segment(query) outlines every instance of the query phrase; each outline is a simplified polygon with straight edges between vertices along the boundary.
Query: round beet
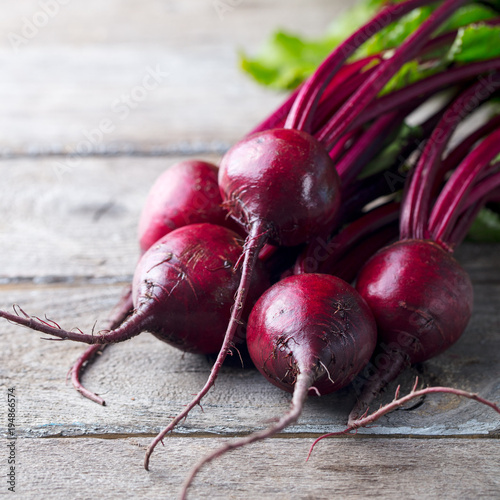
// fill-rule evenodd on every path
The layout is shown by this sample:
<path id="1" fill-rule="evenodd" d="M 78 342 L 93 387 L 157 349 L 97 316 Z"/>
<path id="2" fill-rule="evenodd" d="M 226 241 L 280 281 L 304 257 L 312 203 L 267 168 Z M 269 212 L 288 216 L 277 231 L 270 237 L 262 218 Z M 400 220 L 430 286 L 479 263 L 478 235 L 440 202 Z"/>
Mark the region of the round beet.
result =
<path id="1" fill-rule="evenodd" d="M 406 355 L 409 363 L 422 362 L 443 352 L 456 342 L 466 328 L 472 313 L 473 299 L 473 289 L 469 276 L 454 258 L 439 245 L 431 241 L 417 240 L 403 240 L 388 246 L 373 256 L 362 269 L 358 277 L 356 288 L 372 309 L 378 326 L 380 342 L 386 343 L 391 351 L 396 350 Z"/>
<path id="2" fill-rule="evenodd" d="M 180 227 L 192 224 L 206 222 L 222 226 L 226 225 L 227 214 L 223 208 L 217 180 L 218 168 L 214 165 L 205 161 L 193 160 L 187 160 L 178 163 L 169 168 L 156 180 L 149 193 L 140 218 L 138 233 L 141 251 L 144 252 L 164 235 Z"/>
<path id="3" fill-rule="evenodd" d="M 376 344 L 377 335 L 375 322 L 371 310 L 354 288 L 342 280 L 333 276 L 320 274 L 302 274 L 283 279 L 267 290 L 256 303 L 249 317 L 247 332 L 247 343 L 250 356 L 258 369 L 269 381 L 284 390 L 293 392 L 299 373 L 312 373 L 311 383 L 322 395 L 332 392 L 348 385 L 368 362 Z"/>
<path id="4" fill-rule="evenodd" d="M 133 300 L 136 312 L 147 311 L 147 316 L 143 323 L 143 329 L 150 331 L 158 338 L 185 351 L 206 354 L 218 352 L 223 343 L 225 326 L 229 320 L 235 294 L 240 280 L 241 274 L 236 265 L 243 250 L 243 240 L 234 232 L 223 227 L 210 224 L 197 224 L 179 228 L 159 240 L 144 254 L 137 266 L 133 281 Z M 261 265 L 258 264 L 252 279 L 248 303 L 252 305 L 269 284 Z M 239 335 L 238 342 L 242 342 L 245 338 Z"/>
<path id="5" fill-rule="evenodd" d="M 257 222 L 267 231 L 270 241 L 279 245 L 292 246 L 306 242 L 315 236 L 329 233 L 340 204 L 340 182 L 333 162 L 323 145 L 310 135 L 304 132 L 292 129 L 273 129 L 255 134 L 239 142 L 224 155 L 219 170 L 219 184 L 225 207 L 231 216 L 249 233 Z"/>
<path id="6" fill-rule="evenodd" d="M 201 460 L 192 471 L 185 484 L 184 492 L 191 480 L 202 465 L 227 452 L 270 437 L 297 421 L 301 414 L 304 403 L 310 390 L 314 388 L 316 393 L 326 394 L 346 386 L 368 362 L 376 343 L 376 324 L 370 309 L 355 289 L 337 277 L 321 274 L 301 274 L 286 278 L 272 286 L 256 303 L 248 321 L 247 344 L 252 359 L 263 375 L 278 387 L 293 393 L 290 409 L 271 427 L 226 443 Z"/>
<path id="7" fill-rule="evenodd" d="M 0 311 L 1 316 L 14 322 L 60 338 L 92 344 L 108 344 L 127 340 L 145 331 L 153 333 L 156 337 L 185 351 L 208 354 L 218 352 L 224 340 L 224 326 L 229 320 L 234 297 L 240 281 L 241 273 L 237 264 L 243 249 L 243 240 L 234 232 L 224 227 L 204 223 L 182 227 L 164 236 L 141 257 L 134 276 L 133 291 L 133 313 L 115 330 L 87 334 L 77 331 L 67 331 L 37 318 Z M 249 298 L 250 306 L 268 286 L 268 280 L 260 262 L 257 262 Z M 244 337 L 243 333 L 235 341 L 243 341 Z"/>

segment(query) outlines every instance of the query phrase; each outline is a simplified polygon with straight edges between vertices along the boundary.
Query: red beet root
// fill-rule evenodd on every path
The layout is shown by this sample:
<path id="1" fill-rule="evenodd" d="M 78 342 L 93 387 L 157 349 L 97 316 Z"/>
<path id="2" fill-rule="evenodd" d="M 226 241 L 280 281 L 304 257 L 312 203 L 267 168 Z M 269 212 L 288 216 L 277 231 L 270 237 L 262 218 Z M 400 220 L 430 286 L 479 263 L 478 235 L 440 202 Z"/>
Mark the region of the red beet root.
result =
<path id="1" fill-rule="evenodd" d="M 206 222 L 222 226 L 226 225 L 227 214 L 221 206 L 222 202 L 217 181 L 218 169 L 214 164 L 197 160 L 185 160 L 167 169 L 156 181 L 150 191 L 141 215 L 138 232 L 139 236 L 140 247 L 143 253 L 164 235 L 178 228 L 186 225 Z"/>
<path id="2" fill-rule="evenodd" d="M 37 318 L 0 311 L 1 316 L 14 322 L 60 338 L 92 344 L 105 344 L 119 342 L 130 339 L 143 331 L 149 331 L 162 340 L 188 352 L 213 353 L 219 350 L 224 337 L 220 327 L 229 320 L 235 292 L 239 284 L 241 273 L 233 269 L 243 250 L 243 242 L 237 234 L 226 228 L 210 224 L 195 224 L 180 228 L 166 235 L 144 254 L 139 263 L 134 277 L 133 296 L 134 312 L 123 324 L 114 330 L 88 334 L 77 331 L 66 331 Z M 257 262 L 250 300 L 257 298 L 267 286 L 267 277 Z"/>
<path id="3" fill-rule="evenodd" d="M 328 234 L 340 204 L 340 185 L 335 166 L 324 147 L 310 135 L 293 129 L 274 129 L 253 135 L 241 141 L 228 151 L 222 160 L 219 172 L 219 183 L 225 207 L 233 218 L 250 234 L 252 227 L 259 223 L 263 231 L 267 231 L 271 242 L 286 246 L 294 246 L 308 241 L 314 236 L 321 234 Z"/>
<path id="4" fill-rule="evenodd" d="M 293 393 L 291 408 L 276 424 L 267 429 L 228 443 L 213 452 L 198 463 L 191 471 L 184 484 L 181 498 L 185 498 L 187 489 L 202 466 L 227 452 L 270 437 L 296 421 L 299 417 L 310 389 L 314 387 L 320 394 L 326 394 L 346 386 L 368 362 L 376 344 L 376 325 L 370 309 L 353 287 L 336 277 L 322 274 L 302 274 L 289 277 L 275 284 L 262 295 L 251 312 L 248 324 L 247 341 L 249 352 L 255 364 L 266 378 L 279 387 Z"/>
<path id="5" fill-rule="evenodd" d="M 432 241 L 414 240 L 403 240 L 383 249 L 370 259 L 359 274 L 356 288 L 371 308 L 375 316 L 379 330 L 379 341 L 387 344 L 386 349 L 397 350 L 406 355 L 410 364 L 424 361 L 443 352 L 456 342 L 466 328 L 472 313 L 473 299 L 473 290 L 469 276 L 454 258 L 440 246 Z"/>
<path id="6" fill-rule="evenodd" d="M 256 367 L 269 381 L 286 391 L 293 392 L 298 375 L 310 372 L 313 378 L 310 382 L 321 394 L 327 394 L 346 386 L 367 363 L 374 349 L 376 340 L 376 327 L 371 310 L 352 286 L 333 276 L 318 274 L 302 274 L 284 279 L 266 291 L 253 308 L 248 324 L 247 341 L 249 352 Z"/>

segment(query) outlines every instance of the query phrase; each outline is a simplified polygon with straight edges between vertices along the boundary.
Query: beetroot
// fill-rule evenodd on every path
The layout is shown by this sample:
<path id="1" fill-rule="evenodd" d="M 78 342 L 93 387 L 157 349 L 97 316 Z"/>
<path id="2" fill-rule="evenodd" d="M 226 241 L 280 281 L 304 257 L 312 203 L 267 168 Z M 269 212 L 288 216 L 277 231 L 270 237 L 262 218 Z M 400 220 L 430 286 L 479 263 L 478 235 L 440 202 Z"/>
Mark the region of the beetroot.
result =
<path id="1" fill-rule="evenodd" d="M 350 424 L 357 421 L 367 410 L 368 406 L 381 390 L 409 364 L 427 360 L 443 352 L 461 337 L 471 316 L 473 296 L 471 283 L 467 274 L 450 254 L 465 235 L 472 219 L 469 215 L 481 206 L 481 195 L 485 200 L 489 194 L 482 184 L 485 176 L 498 170 L 498 164 L 490 165 L 500 151 L 500 130 L 493 132 L 468 154 L 452 174 L 436 198 L 436 189 L 447 172 L 443 166 L 450 164 L 441 160 L 446 146 L 454 131 L 462 119 L 497 89 L 481 80 L 468 88 L 451 104 L 431 135 L 407 184 L 401 211 L 400 234 L 401 241 L 380 251 L 367 262 L 358 276 L 357 289 L 373 309 L 379 332 L 380 345 L 375 360 L 376 372 L 367 382 L 349 417 Z M 471 193 L 475 196 L 471 203 L 466 203 Z M 491 188 L 495 189 L 498 184 L 492 183 Z"/>
<path id="2" fill-rule="evenodd" d="M 149 193 L 140 218 L 138 233 L 141 251 L 144 252 L 164 235 L 180 227 L 191 224 L 206 222 L 222 226 L 226 225 L 227 214 L 223 209 L 217 181 L 218 168 L 214 165 L 205 161 L 193 160 L 187 160 L 176 164 L 169 168 L 156 180 Z"/>
<path id="3" fill-rule="evenodd" d="M 440 246 L 432 241 L 414 240 L 404 240 L 395 243 L 379 252 L 364 266 L 358 277 L 356 288 L 368 303 L 374 313 L 379 329 L 379 341 L 387 344 L 386 349 L 392 346 L 407 357 L 408 363 L 422 362 L 443 352 L 457 340 L 465 329 L 471 316 L 473 303 L 473 289 L 469 276 L 454 258 Z"/>
<path id="4" fill-rule="evenodd" d="M 274 129 L 253 135 L 241 141 L 228 151 L 222 160 L 219 172 L 219 184 L 224 204 L 230 215 L 234 219 L 250 234 L 254 230 L 257 234 L 266 232 L 269 240 L 277 245 L 292 246 L 308 241 L 311 237 L 321 234 L 326 234 L 331 230 L 334 218 L 340 204 L 340 189 L 338 177 L 335 167 L 324 147 L 310 135 L 293 129 Z M 255 226 L 259 226 L 259 231 L 255 231 Z"/>
<path id="5" fill-rule="evenodd" d="M 24 317 L 1 311 L 0 316 L 33 329 L 64 339 L 74 340 L 90 344 L 106 344 L 123 341 L 148 330 L 158 338 L 185 351 L 200 353 L 216 353 L 222 344 L 223 336 L 220 326 L 228 321 L 231 307 L 241 274 L 235 267 L 243 248 L 243 242 L 237 234 L 226 228 L 210 224 L 195 224 L 180 228 L 166 235 L 145 253 L 139 262 L 134 276 L 133 293 L 134 312 L 122 325 L 114 330 L 90 335 L 75 331 L 65 331 L 37 318 Z M 250 301 L 256 299 L 268 285 L 266 275 L 258 262 L 252 285 Z"/>
<path id="6" fill-rule="evenodd" d="M 370 309 L 353 287 L 336 277 L 322 274 L 302 274 L 283 279 L 267 290 L 257 302 L 249 317 L 247 336 L 248 349 L 254 363 L 265 377 L 280 388 L 293 393 L 291 408 L 276 424 L 267 429 L 228 443 L 208 455 L 193 468 L 185 483 L 181 497 L 185 498 L 186 492 L 195 475 L 204 464 L 229 451 L 272 436 L 299 419 L 305 401 L 310 390 L 323 395 L 345 387 L 368 362 L 376 343 L 376 325 Z"/>
<path id="7" fill-rule="evenodd" d="M 322 395 L 344 388 L 367 363 L 374 349 L 376 340 L 376 327 L 371 310 L 352 286 L 333 276 L 321 274 L 304 274 L 285 278 L 266 291 L 257 302 L 250 315 L 247 332 L 247 343 L 250 355 L 256 367 L 271 383 L 291 393 L 302 373 L 308 379 L 308 386 L 314 386 Z"/>

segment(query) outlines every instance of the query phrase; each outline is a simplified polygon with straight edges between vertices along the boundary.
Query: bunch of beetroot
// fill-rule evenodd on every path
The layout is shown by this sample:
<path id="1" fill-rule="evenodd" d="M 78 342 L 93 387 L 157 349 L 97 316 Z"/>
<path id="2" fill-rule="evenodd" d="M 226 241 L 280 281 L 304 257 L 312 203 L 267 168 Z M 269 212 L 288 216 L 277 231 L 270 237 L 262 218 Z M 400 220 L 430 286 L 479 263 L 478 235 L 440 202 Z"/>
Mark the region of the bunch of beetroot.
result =
<path id="1" fill-rule="evenodd" d="M 197 405 L 212 386 L 227 355 L 245 342 L 254 364 L 270 382 L 294 394 L 290 410 L 271 428 L 230 444 L 205 459 L 192 474 L 205 462 L 227 451 L 275 434 L 298 419 L 308 393 L 326 394 L 347 386 L 366 366 L 380 343 L 389 358 L 365 384 L 364 391 L 349 418 L 349 430 L 359 427 L 373 398 L 407 366 L 442 353 L 462 335 L 472 313 L 472 288 L 469 277 L 452 256 L 453 248 L 462 241 L 477 213 L 488 201 L 498 199 L 500 191 L 500 131 L 498 117 L 486 122 L 449 153 L 447 145 L 456 128 L 470 111 L 494 98 L 500 88 L 500 57 L 449 67 L 406 87 L 380 95 L 388 83 L 410 61 L 432 60 L 434 51 L 453 42 L 453 33 L 435 35 L 440 26 L 467 1 L 408 0 L 387 7 L 345 41 L 279 109 L 223 156 L 219 168 L 203 161 L 186 161 L 167 170 L 152 188 L 140 220 L 139 235 L 141 254 L 131 285 L 109 320 L 108 329 L 92 334 L 66 330 L 16 309 L 15 313 L 0 312 L 3 318 L 59 338 L 91 344 L 72 370 L 73 385 L 85 395 L 103 404 L 102 399 L 83 388 L 79 376 L 82 368 L 102 346 L 126 340 L 145 331 L 186 352 L 218 354 L 208 380 L 191 402 L 154 440 L 146 453 L 145 468 L 156 445 Z M 395 49 L 359 59 L 348 59 L 372 36 L 414 9 L 436 3 L 433 13 Z M 421 124 L 414 136 L 398 144 L 398 154 L 384 167 L 365 176 L 366 167 L 381 159 L 403 125 L 406 117 L 436 93 L 451 86 L 446 102 Z M 405 190 L 395 193 L 386 175 L 400 173 L 405 166 Z M 360 270 L 355 288 L 350 285 Z"/>

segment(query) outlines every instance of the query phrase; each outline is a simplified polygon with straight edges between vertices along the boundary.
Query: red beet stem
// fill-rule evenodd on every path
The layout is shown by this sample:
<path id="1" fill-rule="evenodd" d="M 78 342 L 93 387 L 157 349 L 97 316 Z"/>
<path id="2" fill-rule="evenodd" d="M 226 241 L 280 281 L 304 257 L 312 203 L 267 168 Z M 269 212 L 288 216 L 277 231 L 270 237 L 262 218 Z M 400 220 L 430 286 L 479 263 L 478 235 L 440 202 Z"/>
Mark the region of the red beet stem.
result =
<path id="1" fill-rule="evenodd" d="M 493 165 L 497 173 L 487 176 L 472 189 L 466 201 L 459 219 L 452 230 L 448 240 L 448 245 L 452 248 L 460 244 L 467 235 L 473 222 L 484 205 L 490 201 L 496 201 L 500 191 L 500 174 L 498 171 L 500 168 L 500 162 Z"/>
<path id="2" fill-rule="evenodd" d="M 447 172 L 455 168 L 469 152 L 478 141 L 487 135 L 500 127 L 500 115 L 497 115 L 474 131 L 465 138 L 448 153 L 442 164 L 442 168 L 443 172 Z"/>
<path id="3" fill-rule="evenodd" d="M 356 118 L 349 128 L 352 129 L 370 121 L 374 118 L 388 112 L 398 109 L 403 105 L 407 105 L 410 100 L 422 96 L 429 96 L 440 90 L 445 89 L 452 85 L 456 85 L 463 82 L 487 73 L 496 71 L 500 69 L 500 57 L 485 60 L 449 69 L 439 74 L 433 75 L 398 90 L 385 95 L 375 100 L 363 111 Z M 481 78 L 493 85 L 498 84 L 500 75 L 496 72 Z"/>
<path id="4" fill-rule="evenodd" d="M 404 64 L 416 56 L 432 34 L 454 11 L 464 4 L 467 0 L 447 0 L 432 13 L 426 21 L 421 24 L 417 30 L 408 37 L 389 59 L 382 62 L 320 132 L 317 137 L 329 150 L 350 126 L 362 110 L 366 108 L 392 77 Z"/>
<path id="5" fill-rule="evenodd" d="M 309 80 L 304 84 L 295 101 L 286 122 L 285 127 L 309 131 L 311 122 L 317 105 L 322 94 L 331 80 L 338 72 L 344 63 L 360 46 L 377 32 L 416 8 L 433 2 L 428 0 L 408 0 L 408 1 L 387 7 L 354 33 L 335 49 L 319 67 Z"/>
<path id="6" fill-rule="evenodd" d="M 346 255 L 335 263 L 331 268 L 329 273 L 349 283 L 355 279 L 360 269 L 369 259 L 375 253 L 389 244 L 397 238 L 399 234 L 398 222 L 394 222 L 387 225 L 366 238 L 362 242 L 356 246 Z"/>
<path id="7" fill-rule="evenodd" d="M 317 272 L 331 274 L 331 268 L 342 258 L 346 255 L 365 238 L 388 224 L 397 220 L 399 215 L 399 203 L 390 203 L 374 209 L 350 224 L 328 242 L 318 238 L 308 245 L 306 249 L 297 260 L 294 269 L 294 274 L 301 274 L 307 272 Z M 310 269 L 310 265 L 313 260 L 315 264 L 315 269 Z"/>
<path id="8" fill-rule="evenodd" d="M 500 153 L 500 129 L 494 132 L 484 139 L 464 160 L 454 172 L 446 184 L 435 204 L 429 219 L 428 231 L 430 235 L 436 242 L 447 245 L 449 237 L 460 213 L 461 206 L 465 203 L 468 194 L 479 177 L 490 164 L 493 159 Z"/>
<path id="9" fill-rule="evenodd" d="M 364 63 L 356 73 L 352 73 L 345 78 L 343 69 L 336 75 L 325 91 L 319 103 L 312 121 L 311 129 L 313 134 L 319 131 L 327 122 L 330 118 L 354 92 L 368 76 L 375 70 L 375 66 L 367 68 L 363 70 L 363 66 L 367 65 L 372 61 L 378 60 L 380 63 L 380 57 L 370 57 L 357 62 Z M 330 90 L 340 77 L 344 77 L 342 81 L 338 83 L 334 89 Z"/>
<path id="10" fill-rule="evenodd" d="M 250 284 L 253 271 L 258 258 L 258 254 L 268 239 L 269 229 L 259 222 L 253 223 L 253 225 L 245 243 L 241 280 L 235 296 L 235 302 L 231 312 L 231 315 L 222 346 L 205 384 L 201 390 L 182 412 L 177 415 L 167 427 L 156 436 L 149 446 L 145 454 L 144 465 L 145 469 L 149 471 L 149 461 L 152 453 L 157 445 L 179 422 L 185 418 L 194 407 L 198 405 L 203 398 L 214 384 L 223 363 L 228 353 L 233 345 L 233 340 L 240 321 Z"/>
<path id="11" fill-rule="evenodd" d="M 255 432 L 247 436 L 227 443 L 206 456 L 195 465 L 189 473 L 183 485 L 181 493 L 179 498 L 183 500 L 187 499 L 187 491 L 196 476 L 203 466 L 228 452 L 245 446 L 249 444 L 269 438 L 278 433 L 290 425 L 296 422 L 302 413 L 303 406 L 308 394 L 309 390 L 314 383 L 315 377 L 312 370 L 298 373 L 294 389 L 290 410 L 284 415 L 279 420 L 275 425 L 261 431 Z"/>
<path id="12" fill-rule="evenodd" d="M 435 179 L 441 164 L 441 158 L 452 135 L 462 120 L 495 91 L 497 87 L 480 80 L 464 92 L 450 105 L 435 128 L 426 144 L 413 173 L 412 181 L 408 184 L 401 212 L 400 227 L 401 239 L 424 239 L 428 238 L 427 229 L 428 215 L 430 211 L 432 188 L 435 184 Z"/>
<path id="13" fill-rule="evenodd" d="M 406 113 L 392 112 L 382 116 L 362 134 L 352 147 L 337 164 L 336 168 L 343 186 L 351 183 L 359 175 L 366 164 L 366 157 L 372 158 L 376 152 L 382 149 L 384 145 L 384 141 L 394 128 L 400 125 Z"/>

